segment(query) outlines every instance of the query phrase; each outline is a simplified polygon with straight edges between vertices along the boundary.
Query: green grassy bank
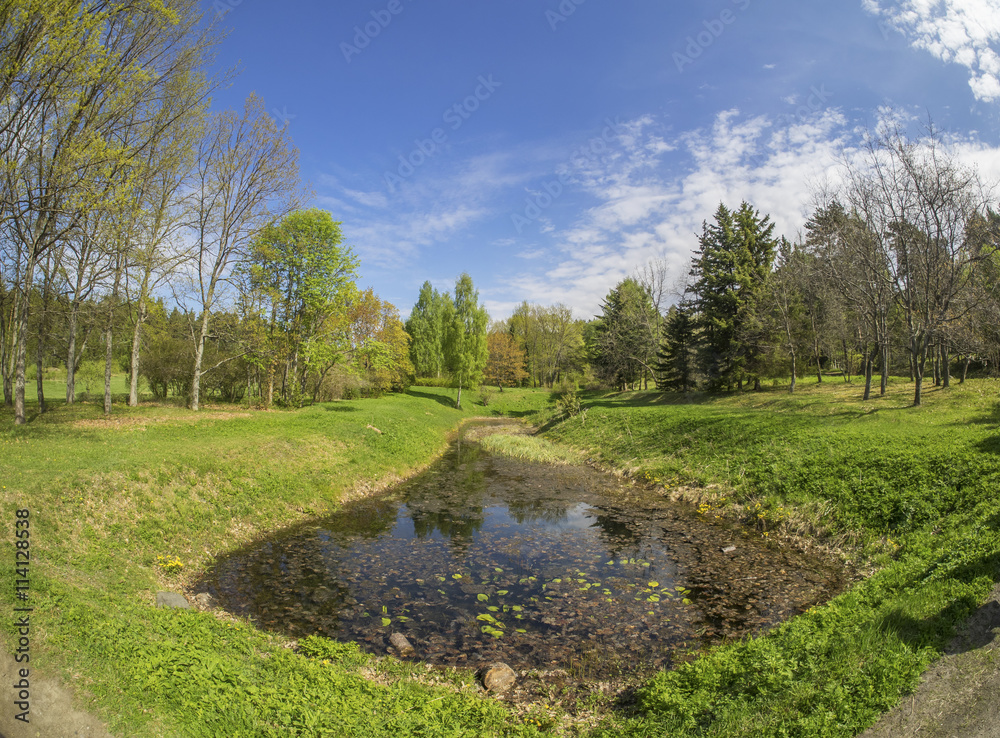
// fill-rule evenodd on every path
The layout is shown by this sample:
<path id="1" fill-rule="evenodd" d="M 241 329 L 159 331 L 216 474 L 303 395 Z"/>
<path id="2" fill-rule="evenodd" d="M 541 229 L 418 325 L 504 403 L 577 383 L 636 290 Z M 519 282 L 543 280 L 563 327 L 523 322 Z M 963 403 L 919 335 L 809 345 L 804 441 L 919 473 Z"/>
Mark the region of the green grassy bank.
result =
<path id="1" fill-rule="evenodd" d="M 750 736 L 851 736 L 866 728 L 914 687 L 921 673 L 940 653 L 960 622 L 979 607 L 1000 576 L 1000 382 L 983 380 L 926 393 L 923 407 L 910 408 L 912 386 L 900 380 L 886 397 L 861 403 L 859 387 L 835 383 L 805 385 L 793 396 L 777 390 L 713 398 L 639 393 L 585 397 L 583 414 L 546 430 L 547 439 L 575 446 L 600 463 L 699 503 L 703 514 L 739 518 L 773 541 L 794 536 L 851 551 L 854 563 L 874 573 L 826 605 L 795 618 L 765 636 L 724 645 L 669 673 L 661 673 L 639 692 L 639 717 L 608 721 L 605 735 Z"/>
<path id="2" fill-rule="evenodd" d="M 174 406 L 117 407 L 107 420 L 98 404 L 57 405 L 43 416 L 29 408 L 30 424 L 17 428 L 8 409 L 0 414 L 0 511 L 13 550 L 16 510 L 30 510 L 30 588 L 25 602 L 32 607 L 30 655 L 33 678 L 58 677 L 91 698 L 84 706 L 105 719 L 116 734 L 127 736 L 231 736 L 533 735 L 536 722 L 516 719 L 501 705 L 478 697 L 468 675 L 442 681 L 417 667 L 386 660 L 371 661 L 356 648 L 317 639 L 295 651 L 280 637 L 226 617 L 205 613 L 155 609 L 152 598 L 158 589 L 179 589 L 215 556 L 273 530 L 335 509 L 339 501 L 394 481 L 429 463 L 445 447 L 448 436 L 464 417 L 499 412 L 520 416 L 546 405 L 546 393 L 507 390 L 485 409 L 468 396 L 464 413 L 453 409 L 453 390 L 415 388 L 407 394 L 362 401 L 330 403 L 293 411 L 253 412 L 231 406 L 209 407 L 196 414 Z M 14 555 L 9 555 L 3 601 L 9 614 L 13 605 Z M 9 654 L 15 641 L 12 617 L 3 617 L 3 641 Z"/>
<path id="3" fill-rule="evenodd" d="M 0 413 L 0 510 L 13 548 L 16 509 L 30 509 L 31 662 L 34 676 L 56 676 L 88 696 L 85 705 L 123 736 L 494 736 L 547 734 L 548 718 L 517 717 L 502 705 L 479 697 L 469 675 L 444 675 L 390 659 L 371 659 L 354 647 L 311 638 L 292 650 L 283 637 L 217 614 L 155 609 L 152 596 L 159 589 L 181 589 L 214 557 L 284 526 L 336 509 L 339 502 L 387 484 L 427 464 L 444 448 L 450 432 L 467 416 L 502 413 L 547 420 L 548 393 L 506 390 L 484 408 L 467 395 L 465 412 L 456 411 L 448 389 L 416 388 L 406 395 L 320 405 L 296 411 L 255 412 L 232 406 L 210 406 L 196 414 L 174 406 L 119 407 L 105 420 L 98 404 L 61 405 L 17 428 L 9 410 Z M 499 451 L 561 460 L 575 457 L 566 448 L 700 504 L 703 515 L 737 517 L 777 544 L 792 537 L 847 552 L 867 576 L 834 601 L 803 614 L 764 636 L 719 646 L 643 686 L 634 716 L 612 712 L 594 733 L 610 736 L 854 736 L 900 699 L 1000 577 L 1000 382 L 982 380 L 926 394 L 923 408 L 910 408 L 910 384 L 893 383 L 888 397 L 861 403 L 858 386 L 805 384 L 793 397 L 776 389 L 723 397 L 685 397 L 650 393 L 585 396 L 582 415 L 545 426 L 542 439 L 497 440 Z M 3 601 L 11 613 L 15 572 L 11 555 Z M 1 633 L 8 653 L 14 642 L 12 619 L 4 617 Z"/>

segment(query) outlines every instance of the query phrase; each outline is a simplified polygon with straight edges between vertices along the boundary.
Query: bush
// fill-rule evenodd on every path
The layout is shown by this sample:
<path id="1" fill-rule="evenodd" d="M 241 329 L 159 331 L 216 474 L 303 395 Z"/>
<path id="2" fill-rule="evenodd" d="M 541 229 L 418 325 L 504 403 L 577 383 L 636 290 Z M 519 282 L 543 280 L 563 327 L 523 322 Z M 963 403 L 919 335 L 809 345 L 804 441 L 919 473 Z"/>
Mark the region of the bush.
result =
<path id="1" fill-rule="evenodd" d="M 550 399 L 555 401 L 557 416 L 564 419 L 578 415 L 581 410 L 581 403 L 577 389 L 576 383 L 568 379 L 564 379 L 553 386 L 550 396 Z"/>
<path id="2" fill-rule="evenodd" d="M 185 397 L 190 394 L 191 384 L 191 373 L 194 357 L 190 342 L 172 338 L 165 338 L 151 343 L 148 348 L 140 357 L 140 376 L 146 380 L 155 398 L 164 400 L 171 391 L 175 396 Z"/>
<path id="3" fill-rule="evenodd" d="M 494 389 L 487 385 L 483 384 L 479 388 L 478 392 L 481 404 L 485 407 L 489 405 L 496 393 Z"/>

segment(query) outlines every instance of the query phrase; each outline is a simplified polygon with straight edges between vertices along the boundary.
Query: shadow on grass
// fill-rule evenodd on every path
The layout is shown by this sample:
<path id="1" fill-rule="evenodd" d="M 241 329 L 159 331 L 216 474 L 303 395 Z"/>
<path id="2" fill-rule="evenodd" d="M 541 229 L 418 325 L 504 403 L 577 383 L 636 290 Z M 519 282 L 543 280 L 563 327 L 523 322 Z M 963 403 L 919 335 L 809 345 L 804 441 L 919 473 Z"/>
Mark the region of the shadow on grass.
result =
<path id="1" fill-rule="evenodd" d="M 411 388 L 406 393 L 407 395 L 434 401 L 442 405 L 451 409 L 455 409 L 455 402 L 452 398 L 442 395 L 418 391 L 418 390 Z"/>
<path id="2" fill-rule="evenodd" d="M 954 655 L 982 648 L 997 639 L 995 633 L 1000 627 L 1000 603 L 992 599 L 981 605 L 970 594 L 960 596 L 936 614 L 923 619 L 917 619 L 897 609 L 884 616 L 879 624 L 881 629 L 895 633 L 915 650 L 927 645 L 950 655 Z M 1000 552 L 995 552 L 984 556 L 951 572 L 948 579 L 968 582 L 983 576 L 990 576 L 995 583 L 1000 580 Z M 995 526 L 1000 515 L 995 515 L 988 524 Z"/>
<path id="3" fill-rule="evenodd" d="M 338 403 L 323 403 L 323 409 L 328 412 L 357 412 L 358 408 L 351 405 L 346 405 Z"/>

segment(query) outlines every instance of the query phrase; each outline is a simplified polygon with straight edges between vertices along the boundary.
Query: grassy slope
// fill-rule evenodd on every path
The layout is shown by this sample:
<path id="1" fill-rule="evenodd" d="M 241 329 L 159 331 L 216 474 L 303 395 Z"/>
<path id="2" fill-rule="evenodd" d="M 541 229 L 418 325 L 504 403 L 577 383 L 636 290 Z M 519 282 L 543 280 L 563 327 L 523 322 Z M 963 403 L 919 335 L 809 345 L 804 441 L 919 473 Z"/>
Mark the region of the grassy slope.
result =
<path id="1" fill-rule="evenodd" d="M 641 693 L 642 718 L 608 723 L 608 735 L 773 736 L 850 736 L 859 732 L 915 685 L 920 673 L 941 651 L 957 624 L 980 604 L 1000 576 L 1000 449 L 997 381 L 977 381 L 945 391 L 927 391 L 923 408 L 909 408 L 911 387 L 900 380 L 886 397 L 860 403 L 858 388 L 836 383 L 804 387 L 794 397 L 775 391 L 685 402 L 675 396 L 637 394 L 590 398 L 585 415 L 549 429 L 547 438 L 576 446 L 608 466 L 625 469 L 641 479 L 695 487 L 707 513 L 743 518 L 764 534 L 822 531 L 833 540 L 853 540 L 880 570 L 827 605 L 796 618 L 766 636 L 724 646 L 673 672 L 659 675 Z"/>
<path id="2" fill-rule="evenodd" d="M 313 642 L 311 660 L 283 647 L 282 638 L 206 614 L 156 610 L 151 604 L 154 590 L 178 587 L 156 557 L 177 557 L 186 565 L 180 581 L 214 556 L 262 533 L 331 509 L 345 493 L 407 473 L 432 459 L 459 418 L 484 411 L 476 406 L 460 414 L 448 407 L 447 390 L 418 389 L 408 396 L 326 405 L 295 412 L 248 413 L 215 407 L 197 415 L 175 408 L 119 409 L 105 422 L 95 404 L 61 408 L 16 429 L 8 412 L 0 416 L 0 499 L 11 530 L 16 506 L 32 509 L 33 667 L 60 672 L 95 695 L 95 707 L 122 735 L 531 735 L 534 729 L 462 688 L 424 686 L 406 665 L 379 661 L 377 682 L 360 677 L 365 657 L 350 647 Z M 854 536 L 882 569 L 830 604 L 795 619 L 765 637 L 731 644 L 652 681 L 641 695 L 642 718 L 607 723 L 608 735 L 853 735 L 912 687 L 923 668 L 939 653 L 955 622 L 976 607 L 998 576 L 1000 512 L 996 493 L 1000 464 L 996 382 L 972 382 L 947 392 L 931 391 L 922 409 L 909 409 L 909 386 L 894 384 L 889 397 L 861 404 L 856 386 L 805 387 L 793 397 L 773 391 L 687 403 L 656 395 L 592 396 L 586 416 L 551 428 L 546 437 L 587 450 L 590 456 L 643 477 L 673 484 L 722 484 L 721 490 L 699 489 L 715 512 L 743 517 L 774 537 L 782 527 Z M 497 399 L 509 412 L 526 413 L 545 405 L 545 393 L 506 393 Z M 7 619 L 2 633 L 9 649 L 12 633 Z"/>
<path id="3" fill-rule="evenodd" d="M 117 408 L 109 421 L 95 404 L 60 406 L 22 427 L 14 427 L 9 409 L 0 418 L 0 498 L 3 518 L 12 532 L 17 507 L 31 510 L 32 665 L 36 675 L 57 672 L 94 695 L 93 707 L 118 733 L 131 736 L 401 735 L 531 735 L 534 729 L 515 722 L 502 707 L 474 696 L 470 688 L 424 686 L 412 677 L 410 666 L 379 661 L 377 682 L 358 674 L 367 659 L 355 649 L 318 642 L 311 652 L 326 659 L 308 659 L 288 649 L 280 637 L 209 614 L 158 610 L 151 605 L 155 591 L 179 586 L 212 557 L 269 531 L 335 508 L 342 496 L 388 482 L 430 462 L 461 418 L 485 412 L 468 396 L 464 413 L 453 409 L 448 390 L 415 388 L 409 395 L 321 405 L 294 412 L 246 413 L 232 408 L 209 408 L 197 414 L 173 407 Z M 545 394 L 509 391 L 493 402 L 509 413 L 522 414 L 545 404 Z M 9 650 L 14 638 L 10 619 L 4 618 L 3 637 Z M 163 564 L 176 557 L 185 566 L 179 574 Z M 9 608 L 13 592 L 8 585 L 3 598 Z"/>

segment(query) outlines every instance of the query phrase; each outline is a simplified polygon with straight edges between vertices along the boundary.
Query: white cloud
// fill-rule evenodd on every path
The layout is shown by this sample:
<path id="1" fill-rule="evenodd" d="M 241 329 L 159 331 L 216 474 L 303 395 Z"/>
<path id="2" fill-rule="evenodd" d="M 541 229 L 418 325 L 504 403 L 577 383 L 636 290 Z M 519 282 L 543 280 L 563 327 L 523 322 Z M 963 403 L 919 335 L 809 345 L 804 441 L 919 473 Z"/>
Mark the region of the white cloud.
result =
<path id="1" fill-rule="evenodd" d="M 652 151 L 646 142 L 661 135 L 656 122 L 647 118 L 639 131 L 632 131 L 630 140 L 620 142 L 620 155 L 599 171 L 596 165 L 584 179 L 584 185 L 599 202 L 570 227 L 553 234 L 563 259 L 546 273 L 523 273 L 511 282 L 511 288 L 530 300 L 549 304 L 562 301 L 571 306 L 578 315 L 589 317 L 599 312 L 601 300 L 614 285 L 653 258 L 664 258 L 672 272 L 669 281 L 675 282 L 687 272 L 702 222 L 711 218 L 720 203 L 736 208 L 745 199 L 774 221 L 777 234 L 795 238 L 811 210 L 813 185 L 833 175 L 849 132 L 841 112 L 830 109 L 780 127 L 764 115 L 747 118 L 736 109 L 719 112 L 710 128 L 680 133 L 665 151 Z M 680 150 L 668 160 L 661 155 L 672 148 Z"/>
<path id="2" fill-rule="evenodd" d="M 970 71 L 969 84 L 976 99 L 985 102 L 1000 101 L 1000 56 L 996 53 L 1000 42 L 1000 0 L 899 0 L 891 3 L 878 0 L 861 0 L 865 10 L 884 19 L 890 25 L 906 35 L 914 47 L 926 50 L 944 62 L 961 64 Z"/>

